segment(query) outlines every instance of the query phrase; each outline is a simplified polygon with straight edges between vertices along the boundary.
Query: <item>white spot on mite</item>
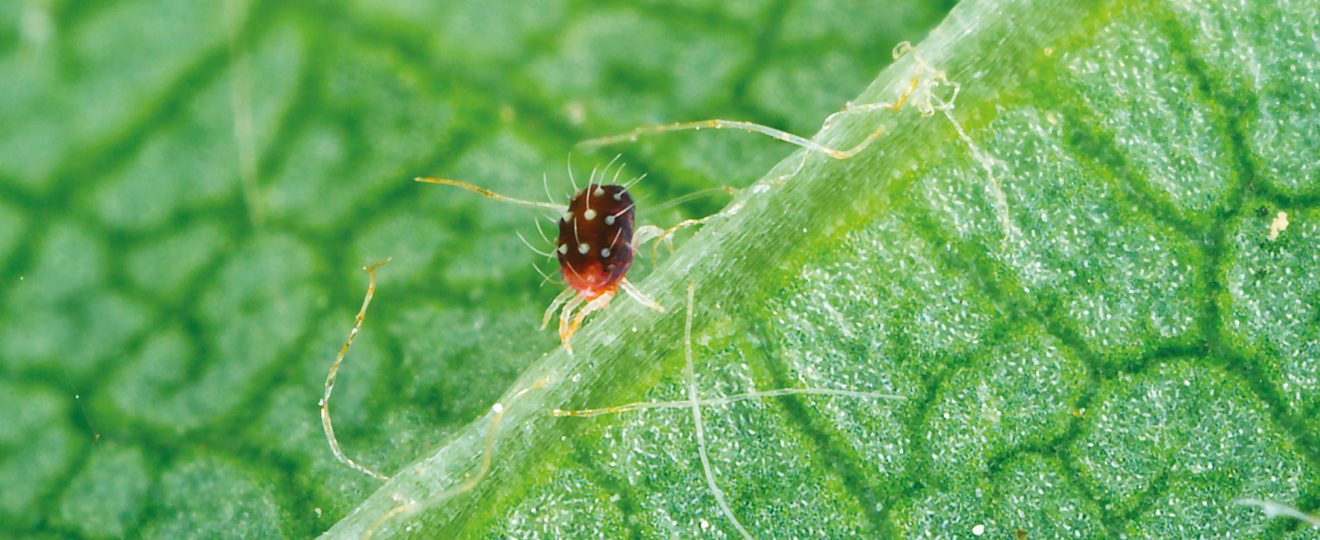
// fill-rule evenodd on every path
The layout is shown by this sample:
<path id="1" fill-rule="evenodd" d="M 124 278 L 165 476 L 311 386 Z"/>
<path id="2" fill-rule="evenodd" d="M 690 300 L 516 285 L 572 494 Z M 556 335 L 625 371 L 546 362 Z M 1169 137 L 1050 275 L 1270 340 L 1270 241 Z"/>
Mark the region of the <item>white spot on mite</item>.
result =
<path id="1" fill-rule="evenodd" d="M 624 192 L 620 191 L 620 192 L 616 193 L 613 195 L 613 199 L 617 201 L 621 201 L 622 200 L 622 196 Z"/>
<path id="2" fill-rule="evenodd" d="M 602 248 L 600 252 L 601 257 L 609 257 L 612 251 L 608 248 Z"/>
<path id="3" fill-rule="evenodd" d="M 606 193 L 605 192 L 602 187 L 598 186 L 595 190 L 593 195 L 598 197 L 602 196 Z"/>
<path id="4" fill-rule="evenodd" d="M 573 213 L 570 211 L 566 211 L 563 217 L 563 220 L 569 222 L 573 221 L 574 217 Z"/>
<path id="5" fill-rule="evenodd" d="M 604 220 L 606 225 L 614 225 L 615 221 L 615 216 L 613 215 L 608 215 L 610 216 L 606 216 L 605 220 Z"/>
<path id="6" fill-rule="evenodd" d="M 597 214 L 595 210 L 591 209 L 587 209 L 584 213 L 584 218 L 589 221 L 594 219 Z"/>
<path id="7" fill-rule="evenodd" d="M 560 244 L 557 249 L 559 253 L 563 254 L 567 254 L 568 246 L 565 244 Z"/>
<path id="8" fill-rule="evenodd" d="M 587 254 L 590 250 L 590 246 L 586 243 L 582 243 L 578 246 L 578 250 L 580 254 Z"/>

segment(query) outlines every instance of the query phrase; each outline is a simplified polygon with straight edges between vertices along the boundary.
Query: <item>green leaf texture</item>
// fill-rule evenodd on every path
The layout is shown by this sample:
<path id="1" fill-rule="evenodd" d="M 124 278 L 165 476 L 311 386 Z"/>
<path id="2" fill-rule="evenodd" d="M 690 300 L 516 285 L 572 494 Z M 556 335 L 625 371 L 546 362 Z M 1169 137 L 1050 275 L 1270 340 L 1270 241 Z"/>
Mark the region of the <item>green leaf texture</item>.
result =
<path id="1" fill-rule="evenodd" d="M 1314 514 L 1320 500 L 1320 6 L 1313 1 L 1103 1 L 828 2 L 347 2 L 322 4 L 22 1 L 0 9 L 0 291 L 0 532 L 3 536 L 114 537 L 738 537 L 704 480 L 691 411 L 676 408 L 587 418 L 551 418 L 548 411 L 684 398 L 683 311 L 687 284 L 696 287 L 692 341 L 698 392 L 706 398 L 783 387 L 883 390 L 905 400 L 792 396 L 703 407 L 703 428 L 713 470 L 732 511 L 755 537 L 1318 537 L 1317 531 L 1234 500 L 1275 500 Z M 588 322 L 571 357 L 537 324 L 558 286 L 544 285 L 517 233 L 536 239 L 535 213 L 409 179 L 420 174 L 462 178 L 517 197 L 542 199 L 541 173 L 557 197 L 569 192 L 566 165 L 581 178 L 618 152 L 639 183 L 641 221 L 661 225 L 737 208 L 639 262 L 630 277 L 670 309 L 659 315 L 624 297 Z M 810 135 L 843 104 L 894 100 L 922 63 L 942 71 L 959 93 L 924 70 L 920 90 L 903 110 L 847 117 L 817 139 L 846 147 L 880 127 L 887 133 L 857 158 L 831 161 L 746 132 L 670 134 L 589 153 L 574 142 L 644 124 L 711 117 L 751 119 Z M 366 280 L 357 268 L 389 256 L 370 315 L 341 375 L 333 410 L 346 452 L 395 478 L 384 484 L 336 463 L 322 436 L 317 406 L 326 369 L 347 332 Z M 744 188 L 736 197 L 708 196 L 655 212 L 662 202 L 720 184 Z M 492 467 L 473 490 L 454 493 L 486 456 Z M 889 48 L 909 39 L 918 51 L 890 64 Z M 505 411 L 487 452 L 494 402 Z"/>

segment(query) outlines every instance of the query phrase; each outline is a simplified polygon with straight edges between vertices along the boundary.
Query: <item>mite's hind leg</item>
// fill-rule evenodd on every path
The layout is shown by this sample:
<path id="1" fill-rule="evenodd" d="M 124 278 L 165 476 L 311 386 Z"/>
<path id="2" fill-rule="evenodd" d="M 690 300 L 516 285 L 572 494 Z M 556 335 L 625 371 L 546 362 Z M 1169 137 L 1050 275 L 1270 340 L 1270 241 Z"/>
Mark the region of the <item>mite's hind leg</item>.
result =
<path id="1" fill-rule="evenodd" d="M 575 292 L 572 298 L 567 301 L 560 312 L 559 336 L 564 349 L 571 355 L 573 352 L 571 346 L 571 338 L 574 332 L 569 330 L 573 314 L 585 301 L 582 297 Z"/>
<path id="2" fill-rule="evenodd" d="M 564 304 L 578 294 L 573 288 L 567 288 L 555 298 L 552 301 L 543 314 L 543 318 L 541 328 L 543 330 L 547 327 L 549 322 Z"/>
<path id="3" fill-rule="evenodd" d="M 373 297 L 376 285 L 375 270 L 389 262 L 393 258 L 389 258 L 364 268 L 369 278 L 369 284 L 361 307 L 355 318 L 355 322 L 330 369 L 325 382 L 323 396 L 319 403 L 322 422 L 325 435 L 334 456 L 342 463 L 354 469 L 381 480 L 388 480 L 389 477 L 359 464 L 344 453 L 341 448 L 335 435 L 329 410 L 329 406 L 336 380 L 338 371 L 351 345 L 360 331 L 367 311 Z"/>
<path id="4" fill-rule="evenodd" d="M 648 295 L 641 291 L 637 286 L 624 277 L 620 282 L 620 286 L 628 295 L 641 304 L 646 307 L 663 313 L 667 310 L 660 304 Z"/>
<path id="5" fill-rule="evenodd" d="M 605 293 L 586 303 L 572 318 L 571 322 L 568 321 L 569 310 L 566 306 L 561 318 L 560 338 L 563 345 L 567 352 L 572 354 L 571 343 L 572 337 L 581 326 L 586 317 L 592 313 L 602 309 L 607 306 L 614 296 L 614 292 Z M 582 301 L 582 297 L 577 297 L 577 300 Z M 567 321 L 567 328 L 563 325 Z"/>

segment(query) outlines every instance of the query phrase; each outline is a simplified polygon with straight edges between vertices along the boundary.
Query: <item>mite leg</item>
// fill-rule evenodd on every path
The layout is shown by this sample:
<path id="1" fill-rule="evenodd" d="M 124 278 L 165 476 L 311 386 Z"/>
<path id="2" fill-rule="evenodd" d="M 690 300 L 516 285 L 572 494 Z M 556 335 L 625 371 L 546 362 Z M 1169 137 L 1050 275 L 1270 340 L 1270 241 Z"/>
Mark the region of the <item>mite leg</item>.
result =
<path id="1" fill-rule="evenodd" d="M 633 142 L 643 135 L 669 132 L 708 129 L 732 129 L 757 133 L 808 149 L 836 159 L 846 159 L 865 149 L 873 140 L 883 134 L 882 130 L 876 130 L 860 143 L 849 149 L 839 149 L 823 145 L 810 139 L 771 127 L 751 122 L 720 119 L 706 120 L 640 127 L 623 134 L 592 139 L 581 142 L 579 146 L 590 148 L 626 142 Z"/>
<path id="2" fill-rule="evenodd" d="M 720 212 L 703 218 L 687 219 L 665 230 L 653 225 L 647 225 L 638 228 L 634 236 L 634 245 L 639 248 L 650 242 L 656 242 L 652 245 L 651 252 L 652 259 L 656 258 L 658 246 L 662 242 L 672 250 L 672 235 L 683 228 L 702 224 L 726 216 L 727 212 Z"/>
<path id="3" fill-rule="evenodd" d="M 851 158 L 867 148 L 875 140 L 884 134 L 883 129 L 876 129 L 860 142 L 849 148 L 836 148 L 819 143 L 814 140 L 781 130 L 752 122 L 720 119 L 706 120 L 657 125 L 642 126 L 622 134 L 591 139 L 581 142 L 578 146 L 592 148 L 626 142 L 633 142 L 644 135 L 681 131 L 693 131 L 705 129 L 732 129 L 759 134 L 798 146 L 834 159 L 842 160 Z M 842 116 L 864 114 L 884 109 L 898 112 L 920 85 L 920 66 L 906 90 L 893 102 L 876 103 L 860 105 L 851 105 L 827 118 L 822 127 L 822 133 Z"/>
<path id="4" fill-rule="evenodd" d="M 448 179 L 423 177 L 419 177 L 414 180 L 420 182 L 455 186 L 497 201 L 530 208 L 547 209 L 559 214 L 565 210 L 565 206 L 548 202 L 531 201 L 505 196 L 467 182 Z"/>
<path id="5" fill-rule="evenodd" d="M 693 309 L 694 285 L 689 283 L 687 293 L 687 306 L 684 333 L 685 375 L 687 388 L 695 429 L 699 453 L 706 481 L 711 492 L 722 511 L 740 533 L 744 539 L 751 540 L 752 536 L 741 523 L 728 505 L 723 492 L 717 485 L 715 475 L 710 465 L 706 445 L 700 405 L 696 389 L 696 381 L 692 357 L 691 336 Z"/>
<path id="6" fill-rule="evenodd" d="M 564 303 L 577 295 L 576 291 L 570 288 L 567 288 L 557 296 L 550 304 L 544 312 L 541 329 L 544 330 L 554 315 Z"/>
<path id="7" fill-rule="evenodd" d="M 369 284 L 361 307 L 355 318 L 354 324 L 330 368 L 325 383 L 323 396 L 319 403 L 322 422 L 326 438 L 333 454 L 340 462 L 354 469 L 380 480 L 388 480 L 389 477 L 359 464 L 344 454 L 335 436 L 329 409 L 329 405 L 339 369 L 351 345 L 358 334 L 365 319 L 366 313 L 374 294 L 376 285 L 375 270 L 389 262 L 393 258 L 388 258 L 380 262 L 364 268 L 369 278 Z"/>
<path id="8" fill-rule="evenodd" d="M 664 307 L 643 292 L 634 284 L 626 278 L 622 278 L 620 282 L 621 288 L 631 297 L 638 302 L 646 307 L 662 313 L 666 311 Z"/>
<path id="9" fill-rule="evenodd" d="M 611 292 L 603 294 L 588 302 L 576 313 L 566 330 L 561 324 L 560 337 L 565 349 L 571 354 L 571 339 L 588 315 L 607 306 L 616 293 Z M 566 307 L 564 314 L 567 315 L 568 311 Z"/>
<path id="10" fill-rule="evenodd" d="M 574 332 L 569 330 L 571 320 L 574 312 L 584 303 L 584 299 L 580 296 L 575 294 L 572 298 L 568 300 L 560 312 L 559 337 L 565 349 L 570 355 L 572 354 L 571 341 L 571 337 Z"/>
<path id="11" fill-rule="evenodd" d="M 1279 516 L 1284 516 L 1301 521 L 1309 525 L 1315 529 L 1320 529 L 1320 516 L 1307 515 L 1296 508 L 1283 504 L 1271 501 L 1247 498 L 1240 498 L 1233 501 L 1236 505 L 1253 506 L 1260 508 L 1263 512 L 1266 518 L 1273 518 Z"/>
<path id="12" fill-rule="evenodd" d="M 792 395 L 803 395 L 844 397 L 867 399 L 904 400 L 905 396 L 881 391 L 860 391 L 841 389 L 815 388 L 781 388 L 772 390 L 751 392 L 701 399 L 698 403 L 704 407 L 729 405 L 737 402 Z M 676 400 L 674 401 L 656 401 L 636 402 L 607 407 L 569 410 L 555 408 L 550 411 L 551 416 L 590 417 L 658 409 L 683 409 L 691 406 L 690 400 Z"/>
<path id="13" fill-rule="evenodd" d="M 663 229 L 654 225 L 647 225 L 639 227 L 634 234 L 633 246 L 639 248 L 652 241 L 663 241 L 672 250 L 673 249 L 671 236 L 679 230 L 690 226 L 702 224 L 735 213 L 740 206 L 735 205 L 729 209 L 698 219 L 687 219 L 667 229 Z M 672 199 L 653 208 L 652 211 L 658 211 L 698 198 L 717 193 L 732 195 L 737 195 L 741 191 L 728 185 L 700 190 Z M 656 258 L 658 242 L 651 249 L 651 258 Z"/>
<path id="14" fill-rule="evenodd" d="M 680 196 L 671 199 L 649 209 L 650 212 L 657 212 L 685 203 L 689 201 L 719 193 L 734 196 L 741 192 L 741 190 L 730 186 L 717 186 L 696 191 Z"/>

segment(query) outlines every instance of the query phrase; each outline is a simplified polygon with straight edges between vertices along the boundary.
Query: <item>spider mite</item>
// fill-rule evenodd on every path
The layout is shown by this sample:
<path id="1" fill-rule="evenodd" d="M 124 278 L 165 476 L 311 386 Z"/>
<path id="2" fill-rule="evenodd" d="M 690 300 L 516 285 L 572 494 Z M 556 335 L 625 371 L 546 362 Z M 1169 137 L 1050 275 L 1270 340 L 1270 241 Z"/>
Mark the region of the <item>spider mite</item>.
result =
<path id="1" fill-rule="evenodd" d="M 664 308 L 636 287 L 626 276 L 633 263 L 636 204 L 628 190 L 629 186 L 617 184 L 618 171 L 609 185 L 605 181 L 611 162 L 601 174 L 593 172 L 585 188 L 576 191 L 566 207 L 549 201 L 545 203 L 508 197 L 466 182 L 448 179 L 421 177 L 415 181 L 460 187 L 491 199 L 525 207 L 553 210 L 558 214 L 558 233 L 553 254 L 560 266 L 560 274 L 568 288 L 553 300 L 543 315 L 542 328 L 547 325 L 557 310 L 560 314 L 559 337 L 566 351 L 572 354 L 571 339 L 587 316 L 606 307 L 621 289 L 640 303 L 652 309 L 663 312 Z M 644 238 L 656 237 L 655 233 L 647 233 Z M 553 255 L 536 250 L 543 255 Z"/>

